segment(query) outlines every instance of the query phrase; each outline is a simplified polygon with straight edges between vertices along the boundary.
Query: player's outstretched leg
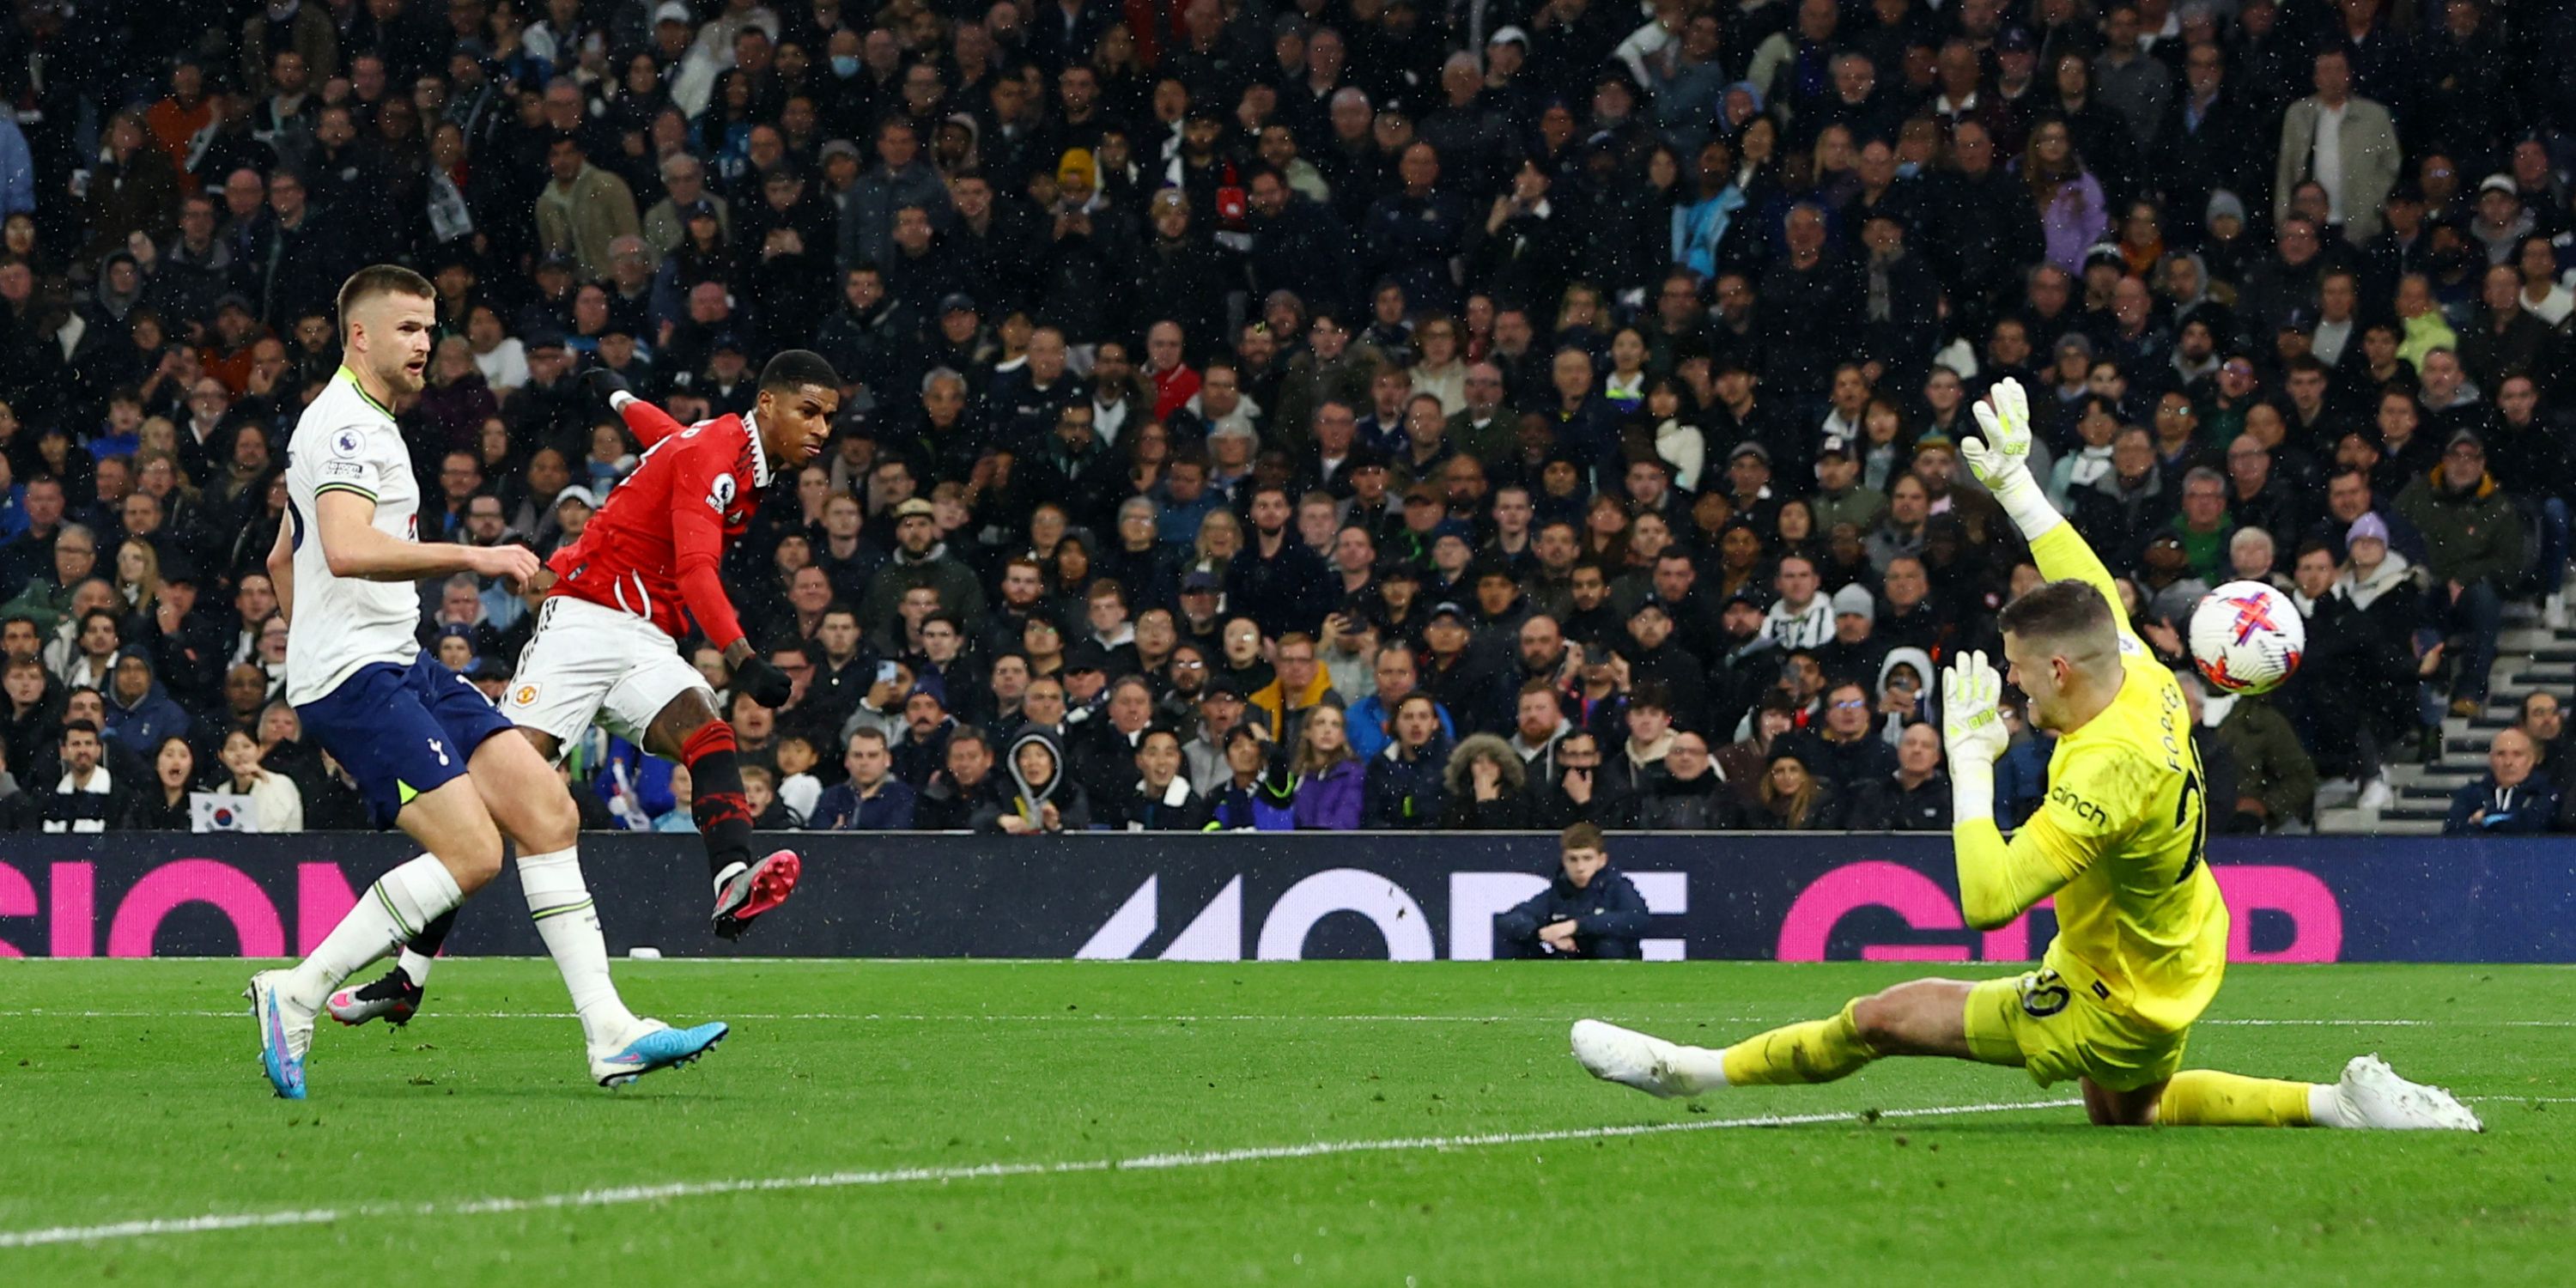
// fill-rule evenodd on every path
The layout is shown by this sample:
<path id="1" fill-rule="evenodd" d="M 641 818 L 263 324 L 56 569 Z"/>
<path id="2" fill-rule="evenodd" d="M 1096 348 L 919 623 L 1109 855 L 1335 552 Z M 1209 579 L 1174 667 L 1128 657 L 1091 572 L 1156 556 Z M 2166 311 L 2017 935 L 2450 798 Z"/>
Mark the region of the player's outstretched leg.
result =
<path id="1" fill-rule="evenodd" d="M 752 817 L 742 786 L 737 745 L 732 725 L 718 718 L 705 692 L 693 689 L 680 693 L 654 718 L 648 731 L 647 749 L 680 760 L 689 768 L 694 789 L 692 811 L 706 848 L 715 897 L 711 928 L 727 940 L 741 936 L 755 919 L 784 903 L 801 877 L 801 858 L 792 850 L 778 850 L 755 863 L 751 861 Z"/>
<path id="2" fill-rule="evenodd" d="M 1570 1034 L 1574 1054 L 1594 1076 L 1666 1097 L 1689 1096 L 1727 1086 L 1825 1083 L 1846 1077 L 1885 1055 L 1932 1055 L 1980 1058 L 1969 1049 L 1963 1018 L 1969 983 L 1935 979 L 1909 982 L 1868 997 L 1853 999 L 1831 1017 L 1779 1027 L 1720 1050 L 1678 1044 L 1594 1020 L 1577 1021 Z"/>
<path id="3" fill-rule="evenodd" d="M 2209 1070 L 2183 1070 L 2167 1084 L 2158 1102 L 2156 1122 L 2168 1126 L 2316 1126 L 2351 1129 L 2483 1131 L 2479 1118 L 2444 1089 L 2407 1081 L 2374 1054 L 2351 1059 L 2336 1084 L 2316 1084 L 2253 1078 Z"/>
<path id="4" fill-rule="evenodd" d="M 1852 1018 L 1857 999 L 1829 1019 L 1799 1023 L 1767 1032 L 1722 1050 L 1678 1044 L 1595 1020 L 1577 1021 L 1570 1034 L 1574 1054 L 1594 1076 L 1664 1097 L 1691 1096 L 1726 1086 L 1831 1082 L 1857 1071 L 1880 1056 L 1860 1036 Z"/>
<path id="5" fill-rule="evenodd" d="M 405 804 L 398 819 L 414 837 L 434 847 L 433 853 L 411 859 L 379 877 L 311 954 L 293 968 L 256 974 L 246 991 L 259 1032 L 263 1069 L 277 1095 L 291 1100 L 305 1098 L 304 1058 L 309 1049 L 315 1020 L 331 990 L 350 975 L 391 952 L 424 925 L 452 911 L 499 870 L 501 838 L 472 791 L 450 780 Z"/>

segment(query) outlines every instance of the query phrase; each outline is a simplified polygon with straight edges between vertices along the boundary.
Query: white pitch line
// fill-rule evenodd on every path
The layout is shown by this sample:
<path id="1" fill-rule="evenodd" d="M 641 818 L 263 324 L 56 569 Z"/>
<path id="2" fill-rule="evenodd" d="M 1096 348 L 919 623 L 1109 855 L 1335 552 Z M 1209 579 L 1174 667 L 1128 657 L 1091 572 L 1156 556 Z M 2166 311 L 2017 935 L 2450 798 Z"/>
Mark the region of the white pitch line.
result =
<path id="1" fill-rule="evenodd" d="M 1597 1140 L 1716 1130 L 1865 1121 L 1867 1114 L 1843 1112 L 1670 1122 L 1535 1131 L 1337 1141 L 1056 1162 L 998 1162 L 967 1166 L 923 1167 L 687 1182 L 585 1190 L 528 1197 L 496 1197 L 415 1204 L 380 1202 L 344 1206 L 132 1220 L 107 1224 L 0 1231 L 0 1249 L 19 1248 L 268 1227 L 312 1225 L 371 1218 L 429 1218 L 611 1206 L 742 1193 L 813 1190 L 1065 1174 L 1170 1170 L 1369 1153 L 1440 1151 L 1568 1141 Z M 2077 1098 L 2038 1101 L 2000 1102 L 1876 1111 L 1879 1118 L 1910 1119 L 2063 1108 L 2081 1105 Z"/>
<path id="2" fill-rule="evenodd" d="M 1058 1023 L 1373 1023 L 1420 1024 L 1571 1023 L 1564 1015 L 1326 1014 L 1118 1014 L 1083 1012 L 1012 1014 L 967 1014 L 806 1012 L 802 1013 L 729 1013 L 718 1017 L 731 1021 Z M 2220 1018 L 2197 1020 L 2196 1026 L 2241 1027 L 2458 1027 L 2576 1028 L 2576 1020 L 2499 1020 L 2295 1017 L 2291 1018 Z M 0 1008 L 0 1018 L 67 1019 L 238 1019 L 245 1013 L 241 1009 L 69 1010 Z M 424 1019 L 491 1020 L 570 1020 L 576 1013 L 541 1011 L 432 1011 L 424 1011 Z M 1797 1019 L 1786 1014 L 1767 1016 L 1718 1016 L 1676 1015 L 1640 1020 L 1645 1023 L 1779 1024 Z"/>

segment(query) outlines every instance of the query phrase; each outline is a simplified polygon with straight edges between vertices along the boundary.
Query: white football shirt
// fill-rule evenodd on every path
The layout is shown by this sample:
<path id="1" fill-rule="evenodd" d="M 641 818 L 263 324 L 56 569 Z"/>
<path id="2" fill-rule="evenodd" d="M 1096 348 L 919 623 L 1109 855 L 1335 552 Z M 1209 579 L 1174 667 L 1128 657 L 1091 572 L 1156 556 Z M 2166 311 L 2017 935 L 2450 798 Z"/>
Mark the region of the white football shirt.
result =
<path id="1" fill-rule="evenodd" d="M 413 583 L 341 577 L 330 571 L 314 522 L 320 496 L 339 490 L 374 501 L 373 527 L 401 540 L 416 541 L 420 494 L 406 448 L 390 412 L 362 391 L 350 370 L 343 368 L 304 411 L 290 440 L 286 474 L 295 575 L 292 623 L 288 641 L 287 700 L 299 705 L 323 698 L 364 666 L 381 661 L 409 667 L 418 657 L 419 590 Z"/>

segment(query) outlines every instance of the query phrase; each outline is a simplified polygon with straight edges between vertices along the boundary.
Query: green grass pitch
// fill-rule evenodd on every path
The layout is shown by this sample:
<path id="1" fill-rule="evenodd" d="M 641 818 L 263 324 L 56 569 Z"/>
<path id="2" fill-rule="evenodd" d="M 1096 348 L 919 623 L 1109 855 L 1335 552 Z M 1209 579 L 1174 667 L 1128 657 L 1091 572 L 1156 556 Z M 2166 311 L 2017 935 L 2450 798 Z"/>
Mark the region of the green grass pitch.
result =
<path id="1" fill-rule="evenodd" d="M 2266 1075 L 2324 1079 L 2365 1050 L 2469 1098 L 2490 1124 L 2486 1135 L 2095 1129 L 2017 1071 L 1893 1060 L 1833 1087 L 1739 1090 L 1674 1104 L 1591 1081 L 1567 1055 L 1566 1023 L 1591 1014 L 1707 1045 L 1831 1009 L 1848 995 L 1927 972 L 1912 966 L 717 962 L 619 963 L 629 1002 L 677 1023 L 726 1017 L 736 1031 L 706 1062 L 610 1094 L 588 1084 L 560 985 L 547 962 L 442 963 L 426 1013 L 408 1029 L 321 1032 L 303 1105 L 270 1098 L 236 996 L 249 967 L 237 962 L 19 962 L 0 966 L 0 1284 L 800 1284 L 2051 1284 L 2576 1283 L 2576 970 L 2535 967 L 2237 967 L 2192 1047 L 2192 1063 Z M 67 1238 L 34 1232 L 263 1214 L 289 1224 Z"/>

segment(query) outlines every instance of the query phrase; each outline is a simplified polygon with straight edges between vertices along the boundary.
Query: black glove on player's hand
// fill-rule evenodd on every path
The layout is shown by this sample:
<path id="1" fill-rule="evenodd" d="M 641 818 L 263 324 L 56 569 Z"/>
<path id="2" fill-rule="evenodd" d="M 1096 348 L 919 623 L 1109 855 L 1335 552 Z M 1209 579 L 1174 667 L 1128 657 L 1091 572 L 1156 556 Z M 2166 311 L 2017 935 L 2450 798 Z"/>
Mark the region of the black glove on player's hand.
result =
<path id="1" fill-rule="evenodd" d="M 579 379 L 588 391 L 601 402 L 607 402 L 617 393 L 632 393 L 625 380 L 615 372 L 603 366 L 598 366 L 582 372 Z"/>
<path id="2" fill-rule="evenodd" d="M 784 706 L 792 695 L 793 681 L 785 672 L 764 658 L 755 655 L 746 658 L 734 668 L 735 690 L 750 697 L 761 706 L 775 710 Z"/>

